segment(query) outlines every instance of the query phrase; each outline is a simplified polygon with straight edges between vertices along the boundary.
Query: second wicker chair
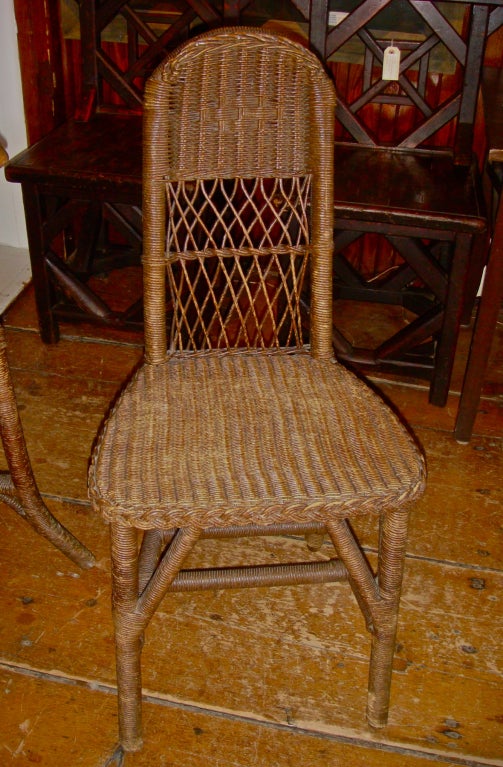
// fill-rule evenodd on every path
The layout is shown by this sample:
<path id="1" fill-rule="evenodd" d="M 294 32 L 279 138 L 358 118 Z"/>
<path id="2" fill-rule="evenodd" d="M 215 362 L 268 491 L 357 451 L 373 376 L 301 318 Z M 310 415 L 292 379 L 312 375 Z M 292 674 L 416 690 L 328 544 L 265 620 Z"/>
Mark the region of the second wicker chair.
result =
<path id="1" fill-rule="evenodd" d="M 408 432 L 380 398 L 334 359 L 331 342 L 332 315 L 331 284 L 333 220 L 332 210 L 334 89 L 318 60 L 298 43 L 260 30 L 237 28 L 207 33 L 185 44 L 165 60 L 147 83 L 144 111 L 144 256 L 145 360 L 116 403 L 98 439 L 90 472 L 90 493 L 95 505 L 111 524 L 113 592 L 121 743 L 126 751 L 141 748 L 141 651 L 145 628 L 168 591 L 348 580 L 372 634 L 367 720 L 376 727 L 386 723 L 406 537 L 409 502 L 423 490 L 424 462 Z M 327 532 L 338 556 L 324 561 L 200 571 L 182 570 L 183 562 L 198 540 L 215 534 L 221 537 L 294 533 L 316 537 Z M 348 526 L 352 517 L 372 513 L 380 522 L 378 571 L 376 579 Z M 304 295 L 309 294 L 309 338 L 305 340 Z"/>

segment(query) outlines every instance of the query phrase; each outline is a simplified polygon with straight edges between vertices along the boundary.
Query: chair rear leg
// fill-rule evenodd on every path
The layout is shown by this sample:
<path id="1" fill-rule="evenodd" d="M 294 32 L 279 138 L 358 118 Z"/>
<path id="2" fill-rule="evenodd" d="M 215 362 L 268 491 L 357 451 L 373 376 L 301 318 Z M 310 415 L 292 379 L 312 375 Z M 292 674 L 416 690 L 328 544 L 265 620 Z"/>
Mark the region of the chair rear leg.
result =
<path id="1" fill-rule="evenodd" d="M 176 530 L 165 531 L 153 529 L 155 530 L 145 530 L 140 548 L 139 557 L 139 586 L 138 590 L 140 594 L 147 584 L 156 568 L 163 549 L 171 540 L 175 536 Z"/>

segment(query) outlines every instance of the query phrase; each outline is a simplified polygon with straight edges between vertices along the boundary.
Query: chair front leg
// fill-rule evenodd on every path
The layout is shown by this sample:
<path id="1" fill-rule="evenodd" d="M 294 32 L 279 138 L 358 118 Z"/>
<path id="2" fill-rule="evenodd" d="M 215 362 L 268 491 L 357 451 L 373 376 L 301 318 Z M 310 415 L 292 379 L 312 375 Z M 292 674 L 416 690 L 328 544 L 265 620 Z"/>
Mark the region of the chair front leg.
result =
<path id="1" fill-rule="evenodd" d="M 372 636 L 372 644 L 369 671 L 367 718 L 371 727 L 382 727 L 386 725 L 388 716 L 392 667 L 396 636 L 397 624 L 407 533 L 408 514 L 405 510 L 383 512 L 380 522 L 377 580 L 345 519 L 328 520 L 326 525 L 334 545 L 348 572 L 348 579 Z"/>
<path id="2" fill-rule="evenodd" d="M 133 527 L 112 521 L 111 528 L 112 583 L 112 596 L 116 651 L 120 741 L 124 751 L 138 751 L 142 746 L 141 713 L 141 655 L 144 631 L 149 622 L 201 533 L 200 529 L 181 529 L 177 531 L 147 584 L 140 589 L 140 574 L 138 538 L 138 531 Z M 152 535 L 154 549 L 163 541 L 163 536 Z"/>
<path id="3" fill-rule="evenodd" d="M 143 625 L 135 611 L 138 599 L 138 553 L 137 532 L 135 528 L 112 522 L 111 527 L 112 581 L 112 600 L 115 635 L 116 663 L 117 675 L 120 743 L 125 751 L 136 751 L 142 748 L 141 709 L 141 653 L 143 642 Z"/>

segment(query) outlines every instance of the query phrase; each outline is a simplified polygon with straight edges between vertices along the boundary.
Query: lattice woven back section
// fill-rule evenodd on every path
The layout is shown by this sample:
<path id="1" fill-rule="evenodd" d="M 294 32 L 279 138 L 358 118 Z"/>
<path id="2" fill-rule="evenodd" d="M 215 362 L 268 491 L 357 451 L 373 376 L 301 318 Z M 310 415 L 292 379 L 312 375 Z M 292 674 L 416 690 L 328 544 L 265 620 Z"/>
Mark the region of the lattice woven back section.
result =
<path id="1" fill-rule="evenodd" d="M 173 305 L 170 349 L 259 348 L 302 346 L 301 296 L 308 259 L 310 237 L 308 221 L 310 176 L 289 178 L 253 179 L 212 179 L 167 184 L 168 212 L 168 275 Z"/>

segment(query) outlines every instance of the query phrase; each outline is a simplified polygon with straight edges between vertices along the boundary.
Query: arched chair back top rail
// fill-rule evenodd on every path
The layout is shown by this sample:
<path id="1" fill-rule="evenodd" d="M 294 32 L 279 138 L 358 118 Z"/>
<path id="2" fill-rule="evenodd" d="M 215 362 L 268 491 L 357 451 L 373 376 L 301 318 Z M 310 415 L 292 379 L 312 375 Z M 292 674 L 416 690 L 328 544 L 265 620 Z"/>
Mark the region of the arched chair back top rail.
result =
<path id="1" fill-rule="evenodd" d="M 334 88 L 318 59 L 302 45 L 270 32 L 238 27 L 208 32 L 182 45 L 158 67 L 147 84 L 144 109 L 144 241 L 145 361 L 123 390 L 98 436 L 88 483 L 93 504 L 111 524 L 113 605 L 116 638 L 120 738 L 125 751 L 141 748 L 141 650 L 147 625 L 168 592 L 349 580 L 372 637 L 367 717 L 373 727 L 386 725 L 409 505 L 424 489 L 424 460 L 409 432 L 377 394 L 333 358 L 331 295 Z M 204 556 L 203 538 L 303 534 L 318 551 L 300 562 L 219 568 L 194 566 L 194 557 Z M 380 527 L 377 573 L 373 573 L 350 528 L 352 517 L 373 514 Z M 310 320 L 306 339 L 303 318 L 307 273 Z M 166 301 L 173 303 L 173 324 L 167 329 Z M 327 531 L 335 557 L 321 544 Z"/>

